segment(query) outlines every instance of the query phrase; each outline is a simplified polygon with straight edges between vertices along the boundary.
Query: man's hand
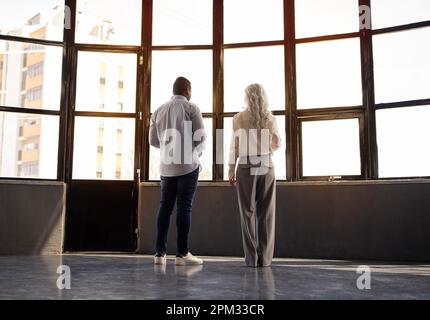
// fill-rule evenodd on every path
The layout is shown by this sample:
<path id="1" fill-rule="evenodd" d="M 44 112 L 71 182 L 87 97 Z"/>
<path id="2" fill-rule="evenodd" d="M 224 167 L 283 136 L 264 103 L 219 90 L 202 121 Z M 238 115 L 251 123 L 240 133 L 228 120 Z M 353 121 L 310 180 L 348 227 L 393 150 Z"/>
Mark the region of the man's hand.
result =
<path id="1" fill-rule="evenodd" d="M 231 186 L 236 186 L 236 179 L 235 175 L 233 175 L 229 177 L 229 182 Z"/>

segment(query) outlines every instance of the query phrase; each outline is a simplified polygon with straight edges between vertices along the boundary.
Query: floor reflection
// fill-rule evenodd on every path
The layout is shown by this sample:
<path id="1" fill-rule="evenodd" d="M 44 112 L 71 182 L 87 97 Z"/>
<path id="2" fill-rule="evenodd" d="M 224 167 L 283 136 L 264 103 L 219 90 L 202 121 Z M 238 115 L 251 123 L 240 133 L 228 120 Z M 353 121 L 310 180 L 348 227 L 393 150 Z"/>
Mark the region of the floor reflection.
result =
<path id="1" fill-rule="evenodd" d="M 203 265 L 197 265 L 193 266 L 175 266 L 174 271 L 175 269 L 175 274 L 178 276 L 187 277 L 191 277 L 203 271 Z"/>
<path id="2" fill-rule="evenodd" d="M 276 299 L 276 290 L 275 279 L 273 271 L 271 267 L 267 267 L 265 268 L 246 268 L 243 274 L 242 279 L 242 289 L 245 294 L 251 296 L 246 299 L 267 300 L 272 300 Z"/>
<path id="3" fill-rule="evenodd" d="M 330 299 L 430 299 L 430 266 L 421 264 L 397 265 L 380 263 L 376 264 L 368 263 L 372 271 L 372 290 L 357 290 L 357 266 L 366 264 L 362 262 L 317 260 L 277 259 L 270 268 L 246 268 L 242 259 L 218 258 L 206 258 L 204 266 L 174 266 L 174 258 L 169 258 L 165 266 L 154 266 L 152 257 L 133 256 L 81 255 L 65 255 L 42 257 L 0 257 L 0 299 L 156 299 L 169 300 L 182 299 L 193 300 L 206 299 L 237 300 Z M 57 270 L 62 264 L 71 268 L 71 290 L 59 290 L 57 283 L 59 275 Z"/>

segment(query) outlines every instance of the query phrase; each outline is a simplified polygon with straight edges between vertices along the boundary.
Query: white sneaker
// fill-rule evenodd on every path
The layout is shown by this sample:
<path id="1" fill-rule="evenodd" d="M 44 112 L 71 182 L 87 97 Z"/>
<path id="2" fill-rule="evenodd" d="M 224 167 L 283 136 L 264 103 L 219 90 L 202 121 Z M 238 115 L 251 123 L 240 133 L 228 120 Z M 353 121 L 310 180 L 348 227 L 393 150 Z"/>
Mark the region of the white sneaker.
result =
<path id="1" fill-rule="evenodd" d="M 194 256 L 189 252 L 186 256 L 177 256 L 176 258 L 175 265 L 177 266 L 196 265 L 201 265 L 203 264 L 203 260 Z"/>
<path id="2" fill-rule="evenodd" d="M 157 265 L 166 265 L 166 255 L 161 256 L 157 256 L 157 254 L 154 258 L 154 264 Z"/>

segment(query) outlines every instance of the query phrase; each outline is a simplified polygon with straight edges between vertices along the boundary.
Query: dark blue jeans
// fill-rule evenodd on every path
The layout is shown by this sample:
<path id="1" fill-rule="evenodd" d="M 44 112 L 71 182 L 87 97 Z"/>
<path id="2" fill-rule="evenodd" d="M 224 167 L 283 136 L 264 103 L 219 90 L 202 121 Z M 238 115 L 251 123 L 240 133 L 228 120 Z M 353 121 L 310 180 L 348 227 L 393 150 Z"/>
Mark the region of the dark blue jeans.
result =
<path id="1" fill-rule="evenodd" d="M 189 252 L 188 243 L 188 238 L 191 222 L 192 206 L 197 186 L 199 173 L 199 169 L 198 169 L 184 176 L 172 177 L 161 177 L 161 195 L 160 206 L 157 217 L 157 234 L 156 251 L 163 254 L 167 252 L 167 239 L 171 217 L 176 201 L 177 213 L 176 221 L 177 229 L 177 253 L 181 255 L 185 255 Z"/>

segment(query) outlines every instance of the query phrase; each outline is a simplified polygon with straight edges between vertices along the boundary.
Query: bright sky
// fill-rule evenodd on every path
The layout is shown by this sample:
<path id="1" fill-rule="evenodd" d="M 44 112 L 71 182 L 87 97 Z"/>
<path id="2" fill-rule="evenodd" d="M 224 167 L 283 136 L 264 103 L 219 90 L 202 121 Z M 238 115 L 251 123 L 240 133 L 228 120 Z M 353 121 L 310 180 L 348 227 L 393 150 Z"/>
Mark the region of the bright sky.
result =
<path id="1" fill-rule="evenodd" d="M 61 0 L 16 0 L 8 1 L 2 0 L 0 3 L 0 29 L 9 29 L 22 27 L 28 19 L 41 11 L 47 10 L 51 9 L 57 5 L 65 3 Z"/>

